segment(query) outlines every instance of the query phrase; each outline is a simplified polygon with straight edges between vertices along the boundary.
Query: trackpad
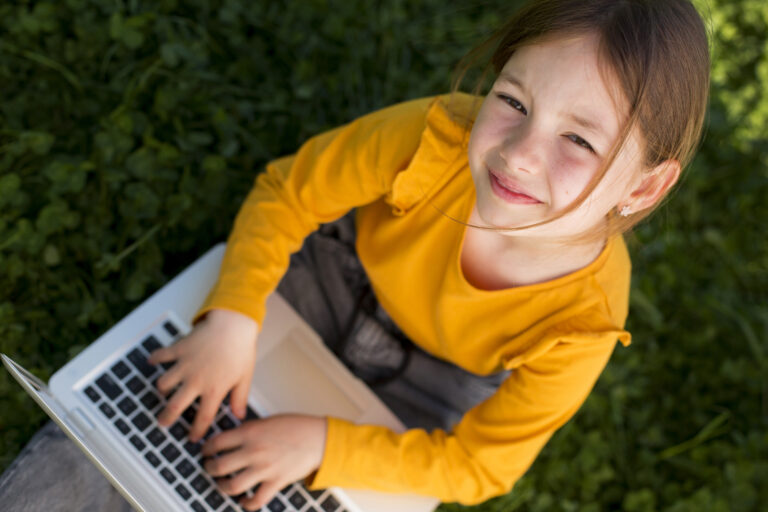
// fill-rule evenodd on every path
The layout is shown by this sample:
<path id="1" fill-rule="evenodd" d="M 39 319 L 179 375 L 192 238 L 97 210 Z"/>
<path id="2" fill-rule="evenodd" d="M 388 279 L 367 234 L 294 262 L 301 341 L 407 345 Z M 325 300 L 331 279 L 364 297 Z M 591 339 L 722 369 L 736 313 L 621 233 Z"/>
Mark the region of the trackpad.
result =
<path id="1" fill-rule="evenodd" d="M 257 361 L 253 383 L 254 387 L 272 404 L 272 413 L 303 413 L 317 415 L 328 415 L 355 421 L 363 412 L 314 361 L 307 352 L 299 346 L 299 341 L 294 338 L 295 333 L 290 333 L 262 358 Z"/>

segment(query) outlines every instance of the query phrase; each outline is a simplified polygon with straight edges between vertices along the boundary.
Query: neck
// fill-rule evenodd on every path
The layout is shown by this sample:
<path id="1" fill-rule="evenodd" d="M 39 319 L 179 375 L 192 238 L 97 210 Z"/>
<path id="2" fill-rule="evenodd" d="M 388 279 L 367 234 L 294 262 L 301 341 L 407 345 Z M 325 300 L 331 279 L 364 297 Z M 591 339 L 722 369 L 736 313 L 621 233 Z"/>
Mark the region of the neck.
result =
<path id="1" fill-rule="evenodd" d="M 472 232 L 477 249 L 488 255 L 493 255 L 490 265 L 496 268 L 493 274 L 500 276 L 496 285 L 487 288 L 506 288 L 541 283 L 572 273 L 587 266 L 597 258 L 605 246 L 605 241 L 597 241 L 585 243 L 578 243 L 556 239 L 518 235 L 511 236 L 492 231 L 469 228 Z M 471 224 L 484 224 L 474 210 L 469 220 Z"/>
<path id="2" fill-rule="evenodd" d="M 521 237 L 506 237 L 510 238 L 502 252 L 504 261 L 513 271 L 513 277 L 519 285 L 531 284 L 548 281 L 574 272 L 589 265 L 598 257 L 604 247 L 604 242 L 576 245 L 559 241 L 536 239 L 532 240 Z"/>

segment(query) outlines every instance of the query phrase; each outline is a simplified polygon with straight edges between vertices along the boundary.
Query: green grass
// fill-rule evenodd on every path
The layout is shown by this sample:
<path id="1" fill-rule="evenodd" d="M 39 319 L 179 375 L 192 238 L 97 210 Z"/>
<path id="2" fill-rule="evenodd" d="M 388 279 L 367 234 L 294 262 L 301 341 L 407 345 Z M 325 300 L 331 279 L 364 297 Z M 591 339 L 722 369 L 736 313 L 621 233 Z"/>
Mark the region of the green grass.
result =
<path id="1" fill-rule="evenodd" d="M 188 0 L 124 1 L 61 0 L 2 4 L 0 10 L 0 349 L 44 379 L 214 243 L 224 239 L 240 202 L 266 160 L 294 151 L 305 138 L 377 108 L 404 100 L 448 91 L 450 70 L 457 59 L 505 16 L 500 1 L 456 6 L 439 1 L 341 2 L 308 1 L 287 10 L 274 2 Z M 578 416 L 557 433 L 513 492 L 472 510 L 569 511 L 758 511 L 768 500 L 768 248 L 764 226 L 768 220 L 768 97 L 759 84 L 768 82 L 766 8 L 762 0 L 699 2 L 713 31 L 713 89 L 706 136 L 699 154 L 669 203 L 629 238 L 634 267 L 629 328 L 635 337 L 631 348 L 619 347 Z M 5 468 L 46 418 L 6 372 L 0 372 L 0 469 Z M 443 512 L 463 508 L 444 504 Z"/>

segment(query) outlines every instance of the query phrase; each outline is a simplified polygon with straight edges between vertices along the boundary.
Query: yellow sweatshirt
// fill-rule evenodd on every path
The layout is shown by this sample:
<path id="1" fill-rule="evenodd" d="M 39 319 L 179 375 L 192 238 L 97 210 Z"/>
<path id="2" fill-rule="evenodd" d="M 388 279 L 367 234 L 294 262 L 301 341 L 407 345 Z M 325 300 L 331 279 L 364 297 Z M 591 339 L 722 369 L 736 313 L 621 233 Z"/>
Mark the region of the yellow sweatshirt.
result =
<path id="1" fill-rule="evenodd" d="M 628 309 L 630 262 L 622 237 L 612 238 L 595 261 L 574 273 L 546 282 L 494 291 L 477 290 L 463 276 L 459 261 L 465 228 L 447 216 L 466 221 L 474 204 L 475 192 L 467 161 L 467 119 L 471 120 L 479 104 L 475 97 L 458 94 L 407 102 L 366 115 L 349 124 L 309 139 L 296 154 L 270 162 L 244 203 L 231 233 L 218 282 L 197 317 L 214 308 L 234 309 L 262 323 L 266 297 L 272 292 L 288 267 L 290 254 L 299 250 L 304 238 L 322 223 L 335 220 L 356 206 L 357 251 L 379 302 L 408 337 L 426 351 L 474 373 L 485 375 L 505 369 L 514 370 L 492 397 L 467 412 L 453 431 L 412 429 L 400 434 L 376 425 L 357 425 L 329 417 L 324 458 L 310 488 L 337 486 L 423 494 L 470 505 L 507 492 L 526 471 L 551 435 L 577 412 L 608 361 L 617 340 L 629 346 L 631 336 L 623 329 Z"/>

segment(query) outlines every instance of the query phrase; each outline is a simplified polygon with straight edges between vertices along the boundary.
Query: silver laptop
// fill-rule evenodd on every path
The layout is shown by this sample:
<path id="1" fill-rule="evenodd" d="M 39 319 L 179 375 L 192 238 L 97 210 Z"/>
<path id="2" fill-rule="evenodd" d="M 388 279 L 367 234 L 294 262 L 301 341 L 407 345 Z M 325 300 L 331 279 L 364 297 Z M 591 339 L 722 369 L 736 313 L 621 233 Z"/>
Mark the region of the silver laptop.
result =
<path id="1" fill-rule="evenodd" d="M 201 467 L 200 443 L 190 443 L 186 436 L 196 409 L 193 404 L 171 428 L 159 427 L 154 418 L 166 401 L 154 384 L 165 368 L 149 366 L 145 357 L 156 347 L 168 345 L 189 332 L 191 319 L 216 281 L 225 246 L 219 243 L 53 375 L 48 386 L 3 354 L 3 363 L 20 384 L 83 451 L 136 510 L 148 512 L 183 511 L 232 512 L 242 510 L 235 499 L 218 491 L 213 479 Z M 405 427 L 364 383 L 351 374 L 325 346 L 320 338 L 276 292 L 267 300 L 267 314 L 259 336 L 258 356 L 249 399 L 248 416 L 252 418 L 290 412 L 337 416 L 354 422 L 384 425 L 401 432 Z M 337 488 L 309 492 L 299 481 L 286 487 L 262 511 L 267 512 L 297 511 L 302 512 L 428 512 L 439 504 L 434 498 Z M 224 403 L 206 437 L 239 424 Z"/>

